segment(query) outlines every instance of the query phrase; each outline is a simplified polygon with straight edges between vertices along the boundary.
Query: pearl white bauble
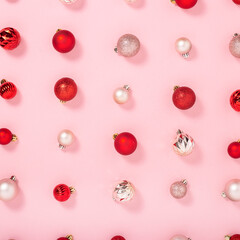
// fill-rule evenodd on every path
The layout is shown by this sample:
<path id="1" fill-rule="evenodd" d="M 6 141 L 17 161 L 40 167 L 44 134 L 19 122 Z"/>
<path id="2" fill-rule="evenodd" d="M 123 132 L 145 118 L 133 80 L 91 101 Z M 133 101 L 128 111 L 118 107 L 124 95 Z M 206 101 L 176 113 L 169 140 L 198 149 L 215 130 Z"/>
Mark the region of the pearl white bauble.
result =
<path id="1" fill-rule="evenodd" d="M 66 130 L 61 131 L 58 136 L 59 147 L 62 149 L 66 148 L 66 147 L 71 145 L 73 142 L 75 138 L 73 133 L 69 130 L 65 129 Z"/>

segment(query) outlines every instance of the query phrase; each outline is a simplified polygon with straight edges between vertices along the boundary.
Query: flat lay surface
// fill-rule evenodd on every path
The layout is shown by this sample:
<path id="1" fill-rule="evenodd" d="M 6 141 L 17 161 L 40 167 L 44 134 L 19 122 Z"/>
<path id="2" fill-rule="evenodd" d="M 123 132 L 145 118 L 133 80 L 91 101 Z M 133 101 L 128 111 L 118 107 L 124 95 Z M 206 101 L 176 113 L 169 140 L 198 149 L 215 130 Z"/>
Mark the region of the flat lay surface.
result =
<path id="1" fill-rule="evenodd" d="M 172 235 L 183 234 L 194 240 L 207 239 L 223 240 L 225 234 L 233 234 L 239 231 L 239 220 L 240 204 L 222 198 L 221 193 L 229 179 L 240 178 L 240 160 L 230 158 L 227 152 L 228 145 L 240 138 L 239 125 L 240 115 L 231 108 L 229 101 L 231 93 L 240 88 L 239 75 L 239 61 L 230 54 L 228 46 L 234 32 L 240 32 L 239 21 L 240 7 L 229 0 L 216 1 L 199 0 L 194 8 L 185 11 L 166 0 L 139 0 L 135 6 L 130 6 L 123 0 L 79 0 L 75 4 L 67 6 L 56 0 L 2 0 L 1 4 L 0 27 L 12 27 L 18 30 L 22 38 L 19 47 L 12 51 L 0 50 L 1 71 L 0 76 L 14 83 L 18 89 L 16 97 L 8 101 L 0 98 L 0 127 L 9 129 L 18 136 L 19 141 L 5 146 L 0 146 L 0 179 L 16 176 L 21 191 L 15 200 L 7 203 L 0 201 L 0 239 L 31 240 L 54 239 L 71 233 L 76 240 L 109 240 L 115 235 L 123 235 L 127 240 L 162 239 L 170 239 Z M 114 53 L 114 48 L 122 35 L 128 33 L 136 35 L 141 43 L 141 49 L 135 57 L 127 59 Z M 171 101 L 174 85 L 187 86 L 194 90 L 197 100 L 193 107 L 185 111 L 177 109 Z M 62 105 L 54 94 L 54 85 L 62 77 L 73 78 L 78 87 L 78 92 L 74 100 Z M 122 156 L 115 150 L 112 134 L 130 131 L 136 138 L 138 142 L 137 150 L 130 156 Z M 66 29 L 74 34 L 77 44 L 71 52 L 64 54 L 57 52 L 52 45 L 52 38 L 58 29 Z M 172 150 L 172 143 L 179 128 L 195 139 L 195 147 L 191 155 L 184 157 L 179 156 Z M 122 180 L 128 180 L 135 186 L 136 192 L 135 198 L 129 203 L 119 204 L 112 200 L 112 192 L 115 185 Z M 67 202 L 57 202 L 53 196 L 53 188 L 59 184 L 64 184 L 75 187 L 76 191 Z M 184 59 L 175 51 L 175 40 L 181 37 L 187 37 L 193 44 L 189 59 Z M 170 184 L 184 179 L 188 181 L 188 191 L 184 199 L 175 199 L 170 195 Z M 74 145 L 63 151 L 58 148 L 58 133 L 65 129 L 71 130 L 76 138 Z M 127 84 L 131 87 L 131 97 L 126 105 L 117 105 L 112 96 L 116 88 L 122 87 Z"/>

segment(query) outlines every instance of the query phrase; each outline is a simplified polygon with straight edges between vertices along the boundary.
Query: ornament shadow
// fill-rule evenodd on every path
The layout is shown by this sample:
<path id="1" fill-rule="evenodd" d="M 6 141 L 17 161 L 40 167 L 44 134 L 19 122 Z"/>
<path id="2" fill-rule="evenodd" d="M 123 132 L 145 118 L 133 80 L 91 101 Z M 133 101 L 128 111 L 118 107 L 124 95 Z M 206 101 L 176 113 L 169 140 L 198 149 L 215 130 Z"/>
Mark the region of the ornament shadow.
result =
<path id="1" fill-rule="evenodd" d="M 141 164 L 139 163 L 143 162 L 145 154 L 144 153 L 142 145 L 138 142 L 136 151 L 132 154 L 127 156 L 123 156 L 123 157 L 125 160 L 127 162 L 131 164 Z"/>
<path id="2" fill-rule="evenodd" d="M 179 204 L 185 206 L 189 207 L 189 206 L 193 204 L 194 201 L 192 193 L 190 190 L 189 186 L 188 185 L 188 190 L 186 196 L 184 198 L 180 199 L 176 199 Z"/>
<path id="3" fill-rule="evenodd" d="M 24 38 L 21 36 L 21 41 L 19 45 L 16 49 L 9 51 L 8 50 L 9 55 L 13 56 L 14 57 L 21 57 L 25 54 L 27 50 L 27 46 Z"/>
<path id="4" fill-rule="evenodd" d="M 25 198 L 22 190 L 21 189 L 20 187 L 19 190 L 17 197 L 11 201 L 7 202 L 6 201 L 6 206 L 11 209 L 15 211 L 20 210 L 24 207 L 25 203 Z"/>
<path id="5" fill-rule="evenodd" d="M 195 59 L 197 59 L 198 55 L 197 49 L 194 44 L 192 44 L 192 48 L 190 52 L 189 56 L 186 60 L 185 58 L 186 61 L 191 61 Z"/>
<path id="6" fill-rule="evenodd" d="M 128 58 L 125 58 L 127 61 L 133 64 L 137 64 L 135 65 L 141 64 L 145 62 L 146 62 L 146 61 L 148 57 L 147 52 L 145 46 L 144 47 L 141 43 L 141 47 L 139 52 L 136 56 Z"/>
<path id="7" fill-rule="evenodd" d="M 183 9 L 181 10 L 188 14 L 191 15 L 195 16 L 197 15 L 201 15 L 205 13 L 206 9 L 206 5 L 204 1 L 205 0 L 200 0 L 202 1 L 198 1 L 197 3 L 193 8 L 189 9 L 185 9 L 185 10 Z"/>
<path id="8" fill-rule="evenodd" d="M 194 165 L 198 165 L 201 164 L 203 157 L 201 150 L 198 145 L 195 145 L 195 146 L 192 153 L 190 155 L 186 156 L 183 158 L 182 159 L 179 155 L 180 159 L 181 160 L 187 163 L 188 164 Z"/>
<path id="9" fill-rule="evenodd" d="M 19 1 L 20 0 L 7 0 L 7 2 L 11 3 L 15 3 Z"/>
<path id="10" fill-rule="evenodd" d="M 125 110 L 131 110 L 135 108 L 135 106 L 136 102 L 135 102 L 134 98 L 131 97 L 133 96 L 131 96 L 128 102 L 124 104 L 119 104 L 120 108 L 124 109 Z"/>
<path id="11" fill-rule="evenodd" d="M 122 204 L 120 203 L 124 209 L 130 212 L 136 213 L 134 212 L 137 212 L 138 213 L 143 210 L 144 207 L 142 195 L 141 194 L 138 190 L 139 189 L 135 189 L 135 194 L 134 198 L 130 201 Z"/>
<path id="12" fill-rule="evenodd" d="M 76 137 L 75 140 L 73 144 L 71 145 L 73 146 L 68 147 L 70 148 L 65 151 L 65 152 L 69 151 L 70 152 L 78 152 L 80 148 L 80 144 L 78 139 Z"/>
<path id="13" fill-rule="evenodd" d="M 84 98 L 83 93 L 82 91 L 78 89 L 78 92 L 75 98 L 71 101 L 70 101 L 63 106 L 70 109 L 77 109 L 82 107 L 84 103 Z"/>
<path id="14" fill-rule="evenodd" d="M 70 198 L 65 202 L 63 202 L 61 203 L 63 207 L 64 208 L 68 209 L 72 209 L 75 208 L 75 207 L 77 203 L 76 198 L 77 200 L 77 192 L 78 191 L 74 192 Z"/>
<path id="15" fill-rule="evenodd" d="M 67 8 L 73 11 L 77 11 L 80 10 L 85 7 L 86 3 L 86 0 L 79 0 L 74 3 L 72 4 L 64 4 L 66 8 Z"/>
<path id="16" fill-rule="evenodd" d="M 77 39 L 76 42 L 75 46 L 73 50 L 67 53 L 61 54 L 63 57 L 69 60 L 75 61 L 75 60 L 79 59 L 79 58 L 82 54 L 82 48 L 79 42 L 78 41 Z"/>
<path id="17" fill-rule="evenodd" d="M 129 4 L 130 7 L 135 8 L 143 8 L 145 6 L 146 2 L 146 0 L 139 0 L 134 3 L 132 4 Z"/>
<path id="18" fill-rule="evenodd" d="M 1 146 L 5 149 L 3 150 L 9 151 L 13 151 L 18 147 L 19 141 L 18 139 L 18 141 L 9 143 L 8 145 L 5 145 Z"/>
<path id="19" fill-rule="evenodd" d="M 180 110 L 180 112 L 186 116 L 190 117 L 191 118 L 197 118 L 202 115 L 204 111 L 203 106 L 203 104 L 202 104 L 200 99 L 197 98 L 195 105 L 191 108 L 187 110 Z"/>
<path id="20" fill-rule="evenodd" d="M 8 100 L 7 102 L 9 105 L 16 106 L 20 104 L 22 100 L 22 96 L 20 91 L 18 89 L 16 96 L 12 99 Z"/>

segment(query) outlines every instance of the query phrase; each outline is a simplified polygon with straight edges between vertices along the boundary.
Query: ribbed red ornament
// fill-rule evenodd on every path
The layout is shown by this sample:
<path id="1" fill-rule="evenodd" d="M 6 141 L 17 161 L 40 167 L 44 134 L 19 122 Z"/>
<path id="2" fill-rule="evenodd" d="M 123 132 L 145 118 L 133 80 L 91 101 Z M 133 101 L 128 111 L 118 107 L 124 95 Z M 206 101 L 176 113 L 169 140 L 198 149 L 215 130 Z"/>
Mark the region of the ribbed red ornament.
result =
<path id="1" fill-rule="evenodd" d="M 5 128 L 1 128 L 0 131 L 0 144 L 2 145 L 6 145 L 10 143 L 13 139 L 13 135 L 11 131 L 9 129 Z"/>
<path id="2" fill-rule="evenodd" d="M 236 235 L 232 235 L 230 238 L 230 240 L 240 240 L 240 234 L 234 234 Z"/>
<path id="3" fill-rule="evenodd" d="M 191 8 L 195 6 L 198 0 L 174 0 L 178 6 L 184 9 L 187 9 Z"/>
<path id="4" fill-rule="evenodd" d="M 77 86 L 74 80 L 70 78 L 65 77 L 57 81 L 55 85 L 54 90 L 55 94 L 59 100 L 64 102 L 72 100 L 76 95 L 77 93 Z"/>
<path id="5" fill-rule="evenodd" d="M 56 186 L 53 191 L 53 196 L 54 194 L 55 199 L 61 202 L 67 201 L 70 197 L 72 192 L 76 191 L 75 190 L 75 189 L 64 184 L 60 184 Z"/>
<path id="6" fill-rule="evenodd" d="M 239 112 L 240 110 L 240 90 L 235 90 L 237 91 L 233 92 L 230 98 L 230 104 L 234 110 Z"/>
<path id="7" fill-rule="evenodd" d="M 117 152 L 123 155 L 129 155 L 133 153 L 136 150 L 137 146 L 137 141 L 134 135 L 128 132 L 122 132 L 124 133 L 116 134 L 114 136 L 114 140 L 115 138 L 114 145 Z"/>
<path id="8" fill-rule="evenodd" d="M 3 79 L 1 82 L 0 89 L 0 93 L 1 97 L 3 97 L 5 99 L 13 99 L 11 98 L 15 97 L 16 93 L 17 93 L 17 89 L 15 85 L 14 84 Z"/>
<path id="9" fill-rule="evenodd" d="M 110 240 L 126 240 L 124 237 L 120 236 L 115 236 Z"/>
<path id="10" fill-rule="evenodd" d="M 196 100 L 196 96 L 194 92 L 191 88 L 187 87 L 175 87 L 174 90 L 174 94 L 173 92 L 172 98 L 174 105 L 178 108 L 182 110 L 185 110 L 191 108 L 194 104 Z"/>
<path id="11" fill-rule="evenodd" d="M 233 158 L 240 158 L 240 142 L 232 142 L 228 147 L 228 154 Z"/>
<path id="12" fill-rule="evenodd" d="M 5 28 L 0 31 L 0 46 L 7 50 L 12 50 L 16 48 L 19 44 L 21 40 L 20 34 L 19 33 L 16 29 L 9 27 Z"/>
<path id="13" fill-rule="evenodd" d="M 73 34 L 70 31 L 66 30 L 58 30 L 53 37 L 52 42 L 52 43 L 54 47 L 58 52 L 65 53 L 69 52 L 74 48 L 75 44 L 75 38 Z"/>
<path id="14" fill-rule="evenodd" d="M 234 3 L 239 5 L 240 4 L 240 0 L 233 0 Z"/>

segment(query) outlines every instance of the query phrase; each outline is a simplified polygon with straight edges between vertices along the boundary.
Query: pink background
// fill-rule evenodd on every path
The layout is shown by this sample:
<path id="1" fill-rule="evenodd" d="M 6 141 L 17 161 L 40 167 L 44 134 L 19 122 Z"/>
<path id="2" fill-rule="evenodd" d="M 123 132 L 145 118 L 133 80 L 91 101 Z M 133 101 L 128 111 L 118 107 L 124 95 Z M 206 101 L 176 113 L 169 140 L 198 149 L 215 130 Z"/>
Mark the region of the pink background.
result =
<path id="1" fill-rule="evenodd" d="M 19 142 L 0 148 L 0 179 L 16 174 L 21 191 L 17 199 L 9 203 L 0 202 L 0 240 L 12 238 L 19 240 L 51 240 L 72 233 L 76 240 L 109 240 L 116 234 L 122 234 L 128 240 L 150 240 L 169 239 L 173 234 L 181 233 L 195 240 L 207 239 L 222 240 L 225 234 L 233 234 L 239 231 L 240 204 L 223 199 L 220 195 L 226 182 L 233 178 L 240 178 L 240 162 L 230 158 L 226 150 L 229 143 L 239 138 L 239 114 L 230 107 L 229 100 L 230 94 L 239 87 L 239 61 L 229 54 L 228 44 L 233 34 L 239 30 L 239 20 L 240 8 L 230 0 L 214 1 L 201 0 L 193 9 L 186 11 L 174 6 L 167 0 L 140 0 L 137 6 L 131 7 L 122 0 L 80 0 L 75 6 L 67 7 L 57 0 L 1 0 L 1 28 L 9 26 L 18 29 L 22 37 L 22 43 L 16 50 L 9 52 L 0 49 L 1 77 L 15 83 L 19 90 L 18 95 L 10 102 L 0 99 L 0 126 L 8 128 L 19 137 Z M 139 37 L 142 44 L 141 52 L 135 58 L 126 59 L 115 54 L 113 50 L 119 37 L 126 33 L 132 33 Z M 171 99 L 173 86 L 177 84 L 189 86 L 194 90 L 197 96 L 197 102 L 193 108 L 187 111 L 180 111 L 173 106 Z M 65 105 L 60 104 L 53 92 L 54 83 L 64 75 L 72 78 L 78 83 L 79 93 L 75 99 Z M 113 146 L 112 133 L 128 131 L 135 135 L 139 143 L 137 151 L 129 157 L 123 157 L 116 152 Z M 127 205 L 118 205 L 111 199 L 112 188 L 115 182 L 122 179 L 130 180 L 136 187 L 136 198 Z M 58 28 L 67 29 L 73 32 L 77 40 L 77 45 L 71 53 L 63 55 L 54 50 L 51 43 L 52 36 Z M 172 150 L 172 142 L 178 127 L 195 138 L 196 145 L 193 154 L 185 158 L 178 157 Z M 52 197 L 52 190 L 59 182 L 74 186 L 77 191 L 67 203 L 59 203 Z M 72 130 L 77 138 L 76 144 L 65 152 L 58 149 L 57 136 L 60 131 L 66 128 Z M 183 60 L 174 49 L 174 41 L 181 36 L 189 37 L 193 44 L 190 60 Z M 121 107 L 113 101 L 112 96 L 114 89 L 128 83 L 132 89 L 132 98 L 126 106 Z M 173 199 L 168 191 L 171 183 L 185 178 L 189 181 L 187 198 L 180 200 Z"/>

